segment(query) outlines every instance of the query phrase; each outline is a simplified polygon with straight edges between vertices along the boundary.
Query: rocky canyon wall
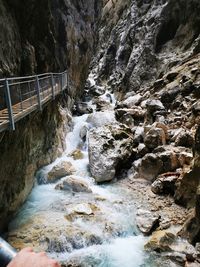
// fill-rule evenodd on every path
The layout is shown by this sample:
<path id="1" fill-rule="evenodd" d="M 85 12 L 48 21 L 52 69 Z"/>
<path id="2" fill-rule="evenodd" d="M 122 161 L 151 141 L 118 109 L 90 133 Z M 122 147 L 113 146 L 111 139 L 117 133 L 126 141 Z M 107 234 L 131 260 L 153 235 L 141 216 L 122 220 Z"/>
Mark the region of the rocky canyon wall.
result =
<path id="1" fill-rule="evenodd" d="M 200 56 L 200 3 L 196 0 L 165 0 L 161 1 L 151 0 L 120 1 L 114 0 L 104 0 L 99 30 L 99 42 L 90 67 L 90 74 L 86 86 L 87 91 L 98 98 L 102 91 L 110 90 L 115 93 L 118 102 L 115 108 L 117 120 L 130 126 L 135 136 L 135 163 L 133 163 L 133 177 L 136 177 L 135 173 L 139 172 L 138 176 L 154 181 L 153 187 L 172 173 L 180 168 L 182 173 L 175 172 L 175 176 L 172 194 L 178 204 L 190 208 L 195 207 L 195 213 L 186 226 L 185 236 L 193 243 L 200 241 L 199 226 L 199 170 L 200 166 L 199 157 L 199 135 L 200 113 L 199 102 L 200 96 L 199 92 L 200 84 L 199 60 Z M 175 150 L 180 161 L 168 160 L 166 156 L 168 153 L 171 157 Z M 163 136 L 156 133 L 163 131 L 163 128 L 166 133 L 166 140 L 161 141 Z M 104 106 L 97 98 L 96 103 L 100 110 Z M 158 154 L 163 153 L 163 160 L 159 162 Z M 160 180 L 156 180 L 159 174 L 162 176 Z M 171 194 L 168 187 L 167 193 Z M 153 188 L 154 193 L 158 189 Z M 155 127 L 162 128 L 156 130 Z M 138 146 L 139 142 L 143 144 Z M 159 168 L 163 169 L 157 172 Z"/>
<path id="2" fill-rule="evenodd" d="M 70 123 L 69 116 L 61 107 L 61 105 L 70 110 L 74 104 L 74 100 L 81 95 L 84 83 L 87 76 L 89 66 L 96 42 L 96 38 L 98 15 L 101 8 L 101 1 L 91 0 L 85 1 L 63 0 L 45 0 L 39 2 L 35 0 L 20 0 L 8 1 L 0 0 L 0 25 L 1 29 L 0 34 L 1 45 L 0 54 L 0 77 L 27 75 L 46 72 L 59 72 L 68 69 L 70 80 L 70 86 L 67 98 L 58 97 L 56 102 L 51 102 L 43 109 L 42 113 L 36 112 L 17 123 L 15 132 L 5 132 L 0 134 L 0 186 L 1 190 L 0 195 L 0 231 L 2 230 L 12 215 L 24 201 L 33 187 L 35 171 L 40 167 L 53 161 L 64 150 L 64 138 L 68 124 Z"/>
<path id="3" fill-rule="evenodd" d="M 127 0 L 122 1 L 118 0 L 107 1 L 104 2 L 100 25 L 98 49 L 91 65 L 91 71 L 95 75 L 98 85 L 106 84 L 109 89 L 110 86 L 113 90 L 123 92 L 133 91 L 137 92 L 146 90 L 149 85 L 164 74 L 169 69 L 174 65 L 180 64 L 181 61 L 188 57 L 200 52 L 200 40 L 199 36 L 200 30 L 199 15 L 200 5 L 199 1 L 193 0 L 189 1 L 183 0 L 173 1 L 175 0 L 164 0 L 160 1 L 150 0 L 146 1 L 140 0 L 131 1 Z"/>

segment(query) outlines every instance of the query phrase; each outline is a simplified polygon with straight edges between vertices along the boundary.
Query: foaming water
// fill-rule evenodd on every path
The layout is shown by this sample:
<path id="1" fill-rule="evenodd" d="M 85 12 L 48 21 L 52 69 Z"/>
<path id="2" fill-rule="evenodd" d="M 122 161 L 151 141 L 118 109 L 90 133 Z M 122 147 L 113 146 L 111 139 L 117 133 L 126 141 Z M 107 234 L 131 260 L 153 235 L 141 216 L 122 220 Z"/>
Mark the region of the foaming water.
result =
<path id="1" fill-rule="evenodd" d="M 66 138 L 67 148 L 68 149 L 64 152 L 68 154 L 75 150 L 82 142 L 80 135 L 80 133 L 81 129 L 85 126 L 87 127 L 88 125 L 86 121 L 88 117 L 88 116 L 86 113 L 85 115 L 78 117 L 74 117 L 73 119 L 74 127 L 73 131 L 68 134 Z"/>
<path id="2" fill-rule="evenodd" d="M 68 262 L 74 262 L 82 265 L 80 266 L 84 266 L 109 267 L 137 267 L 142 266 L 145 262 L 145 255 L 143 251 L 143 247 L 146 239 L 142 236 L 129 236 L 131 237 L 118 238 L 111 240 L 111 242 L 100 245 L 96 245 L 92 246 L 82 249 L 78 250 L 74 250 L 72 253 L 54 254 L 55 258 L 61 261 Z"/>
<path id="3" fill-rule="evenodd" d="M 71 253 L 67 252 L 61 254 L 51 251 L 50 255 L 62 261 L 67 262 L 73 261 L 81 264 L 86 267 L 135 267 L 144 266 L 145 258 L 143 247 L 145 240 L 143 236 L 139 235 L 135 224 L 134 211 L 135 208 L 128 191 L 125 191 L 113 183 L 105 185 L 96 185 L 89 171 L 89 165 L 87 141 L 87 133 L 84 142 L 80 135 L 83 128 L 88 129 L 92 126 L 87 123 L 88 114 L 82 116 L 73 118 L 73 131 L 67 134 L 66 139 L 67 148 L 63 155 L 51 164 L 38 171 L 37 176 L 41 183 L 46 180 L 39 177 L 46 177 L 49 171 L 55 166 L 61 162 L 66 161 L 71 162 L 76 171 L 73 175 L 74 178 L 85 180 L 93 193 L 87 194 L 80 193 L 72 194 L 73 192 L 56 190 L 54 187 L 68 177 L 66 177 L 53 184 L 36 184 L 26 202 L 18 213 L 16 217 L 10 225 L 10 229 L 17 229 L 31 219 L 36 217 L 40 214 L 48 212 L 61 211 L 63 207 L 65 213 L 65 205 L 67 202 L 67 210 L 73 209 L 73 205 L 80 205 L 86 203 L 97 205 L 97 220 L 85 220 L 85 218 L 79 217 L 72 222 L 73 226 L 81 229 L 82 233 L 92 231 L 96 235 L 104 238 L 102 245 L 96 245 L 86 246 L 80 249 L 72 249 Z M 76 160 L 70 155 L 77 148 L 81 150 L 84 158 Z M 108 96 L 107 92 L 103 97 L 111 99 L 111 103 L 114 104 L 115 100 L 113 95 Z M 106 227 L 111 228 L 110 232 Z"/>
<path id="4" fill-rule="evenodd" d="M 40 212 L 48 210 L 55 201 L 64 199 L 65 198 L 64 194 L 60 191 L 54 189 L 55 185 L 51 184 L 48 184 L 44 185 L 36 185 L 33 189 L 26 202 L 22 207 L 15 218 L 11 223 L 9 227 L 11 228 L 9 229 L 16 229 L 27 222 L 29 219 L 35 216 Z"/>

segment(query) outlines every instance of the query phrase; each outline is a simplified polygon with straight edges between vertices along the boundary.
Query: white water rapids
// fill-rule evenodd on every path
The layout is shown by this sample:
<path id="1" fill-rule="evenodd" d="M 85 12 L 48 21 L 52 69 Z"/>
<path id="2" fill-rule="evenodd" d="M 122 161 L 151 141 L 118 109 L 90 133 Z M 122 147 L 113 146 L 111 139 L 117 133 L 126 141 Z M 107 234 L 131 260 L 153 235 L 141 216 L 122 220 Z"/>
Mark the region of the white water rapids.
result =
<path id="1" fill-rule="evenodd" d="M 80 177 L 86 181 L 92 191 L 92 194 L 104 199 L 98 204 L 102 212 L 102 218 L 109 219 L 117 230 L 112 232 L 112 236 L 108 235 L 100 244 L 83 245 L 82 247 L 73 249 L 69 251 L 59 252 L 49 251 L 50 255 L 61 261 L 67 262 L 78 258 L 79 266 L 116 267 L 127 267 L 154 266 L 149 260 L 143 249 L 146 238 L 139 234 L 135 224 L 135 208 L 128 191 L 122 189 L 115 182 L 104 185 L 96 185 L 89 172 L 88 167 L 89 163 L 87 145 L 87 137 L 84 145 L 80 137 L 80 131 L 83 126 L 92 127 L 86 123 L 88 115 L 73 118 L 73 131 L 69 133 L 66 138 L 67 149 L 60 158 L 48 166 L 39 171 L 39 175 L 45 176 L 54 166 L 63 161 L 70 161 L 76 169 L 75 177 Z M 55 190 L 55 184 L 44 184 L 38 185 L 37 182 L 28 199 L 11 224 L 9 229 L 17 229 L 29 220 L 39 215 L 52 210 L 52 206 L 56 203 L 79 201 L 84 202 L 87 198 L 87 194 L 79 193 L 73 195 L 69 192 Z M 95 235 L 102 236 L 103 232 L 101 226 L 98 221 L 84 220 L 80 218 L 71 223 L 76 227 L 81 227 L 82 231 L 90 229 Z M 78 147 L 81 148 L 84 154 L 84 158 L 80 160 L 75 160 L 68 155 Z"/>

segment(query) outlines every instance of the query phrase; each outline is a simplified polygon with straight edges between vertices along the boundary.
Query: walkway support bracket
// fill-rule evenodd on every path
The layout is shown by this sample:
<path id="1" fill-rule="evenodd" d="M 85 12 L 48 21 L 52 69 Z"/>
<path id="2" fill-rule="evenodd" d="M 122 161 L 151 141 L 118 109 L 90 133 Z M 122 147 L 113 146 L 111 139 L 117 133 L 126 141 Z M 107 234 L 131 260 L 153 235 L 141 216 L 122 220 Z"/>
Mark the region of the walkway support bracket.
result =
<path id="1" fill-rule="evenodd" d="M 10 126 L 10 128 L 13 132 L 15 129 L 15 124 L 13 114 L 12 103 L 11 99 L 10 90 L 8 79 L 5 79 L 5 93 L 6 103 L 8 111 Z"/>
<path id="2" fill-rule="evenodd" d="M 37 92 L 38 104 L 39 110 L 42 111 L 42 104 L 41 99 L 40 88 L 39 79 L 37 75 L 36 78 L 36 88 Z"/>

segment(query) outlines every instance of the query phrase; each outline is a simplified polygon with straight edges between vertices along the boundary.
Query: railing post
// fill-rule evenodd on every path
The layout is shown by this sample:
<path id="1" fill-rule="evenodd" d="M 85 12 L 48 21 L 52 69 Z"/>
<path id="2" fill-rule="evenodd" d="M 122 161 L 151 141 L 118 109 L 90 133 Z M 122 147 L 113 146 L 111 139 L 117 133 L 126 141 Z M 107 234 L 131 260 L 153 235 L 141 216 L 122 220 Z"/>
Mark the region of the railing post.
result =
<path id="1" fill-rule="evenodd" d="M 61 91 L 63 91 L 63 74 L 61 74 L 60 79 L 61 87 Z"/>
<path id="2" fill-rule="evenodd" d="M 55 100 L 55 96 L 54 83 L 54 78 L 53 74 L 51 74 L 51 78 L 52 92 L 52 96 L 53 100 Z"/>
<path id="3" fill-rule="evenodd" d="M 38 76 L 36 76 L 36 86 L 37 94 L 38 102 L 39 110 L 42 111 L 42 105 L 41 101 L 40 86 Z"/>
<path id="4" fill-rule="evenodd" d="M 9 116 L 10 128 L 10 129 L 14 131 L 15 130 L 15 126 L 13 114 L 12 105 L 10 93 L 10 89 L 8 79 L 5 79 L 5 91 L 6 103 L 8 111 Z"/>
<path id="5" fill-rule="evenodd" d="M 66 87 L 67 85 L 67 92 L 69 92 L 69 73 L 67 71 L 66 75 L 67 81 Z"/>

